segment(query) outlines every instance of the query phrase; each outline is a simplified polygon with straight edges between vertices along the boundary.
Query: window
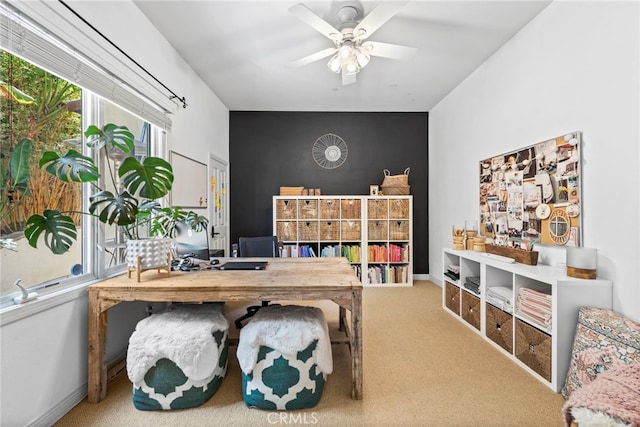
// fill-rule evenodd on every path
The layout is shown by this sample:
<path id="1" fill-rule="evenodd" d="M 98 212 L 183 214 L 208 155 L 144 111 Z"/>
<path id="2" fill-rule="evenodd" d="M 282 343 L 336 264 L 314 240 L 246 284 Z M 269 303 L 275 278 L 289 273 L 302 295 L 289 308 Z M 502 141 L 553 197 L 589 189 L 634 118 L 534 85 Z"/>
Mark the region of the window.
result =
<path id="1" fill-rule="evenodd" d="M 79 144 L 82 124 L 81 89 L 35 66 L 4 51 L 0 51 L 0 80 L 2 87 L 0 102 L 0 140 L 2 181 L 0 207 L 0 238 L 14 240 L 16 249 L 0 248 L 0 292 L 2 296 L 16 292 L 15 281 L 21 278 L 23 286 L 52 285 L 66 278 L 83 273 L 81 267 L 85 264 L 82 244 L 84 227 L 80 215 L 74 216 L 80 231 L 77 245 L 64 256 L 56 256 L 29 247 L 23 237 L 24 221 L 32 214 L 54 205 L 68 211 L 79 211 L 82 203 L 82 186 L 76 183 L 62 183 L 38 167 L 38 160 L 44 151 L 54 151 L 60 153 Z M 28 140 L 32 148 L 30 158 L 25 164 L 28 168 L 28 181 L 23 184 L 14 182 L 21 177 L 10 176 L 10 164 L 23 150 Z"/>
<path id="2" fill-rule="evenodd" d="M 11 305 L 16 294 L 15 280 L 21 279 L 23 286 L 37 291 L 41 295 L 68 285 L 87 283 L 90 279 L 103 277 L 124 269 L 123 240 L 116 227 L 106 227 L 93 218 L 75 214 L 78 236 L 70 251 L 63 255 L 53 255 L 45 245 L 39 245 L 37 250 L 30 247 L 23 236 L 24 223 L 32 212 L 41 212 L 43 207 L 67 211 L 87 211 L 91 185 L 51 183 L 37 164 L 44 150 L 64 153 L 70 148 L 83 147 L 84 155 L 94 155 L 82 145 L 83 131 L 91 124 L 101 127 L 107 123 L 127 126 L 136 136 L 135 156 L 155 155 L 166 158 L 165 133 L 171 126 L 170 113 L 176 105 L 175 96 L 169 98 L 166 88 L 156 84 L 131 66 L 131 59 L 103 43 L 61 2 L 3 2 L 0 8 L 0 145 L 0 307 Z M 30 157 L 16 155 L 20 160 L 19 176 L 12 176 L 10 166 L 13 153 L 26 153 L 31 145 L 21 142 L 26 136 L 31 142 L 33 149 Z M 95 160 L 115 164 L 122 160 L 115 157 Z"/>
<path id="3" fill-rule="evenodd" d="M 69 149 L 85 149 L 84 155 L 95 155 L 82 144 L 83 131 L 90 123 L 100 127 L 109 122 L 126 126 L 135 136 L 135 156 L 141 160 L 147 155 L 161 153 L 164 142 L 164 132 L 116 105 L 3 50 L 0 50 L 0 112 L 1 187 L 0 216 L 0 239 L 10 239 L 14 244 L 0 248 L 0 301 L 3 306 L 11 305 L 18 289 L 14 284 L 20 278 L 23 286 L 41 294 L 96 277 L 103 277 L 124 269 L 124 239 L 117 227 L 104 225 L 88 217 L 78 214 L 74 216 L 78 230 L 78 236 L 70 251 L 62 255 L 55 255 L 43 244 L 38 244 L 38 250 L 30 247 L 23 233 L 25 220 L 32 214 L 46 209 L 56 209 L 67 212 L 87 211 L 81 207 L 86 204 L 92 188 L 75 183 L 62 183 L 38 167 L 38 161 L 44 151 L 54 151 L 61 155 Z M 28 163 L 29 179 L 25 185 L 16 185 L 16 177 L 10 175 L 11 155 L 25 147 L 19 143 L 25 138 L 31 140 L 32 150 Z M 96 161 L 109 162 L 115 169 L 124 158 L 116 153 Z M 99 184 L 104 188 L 113 188 L 114 184 L 106 181 Z"/>

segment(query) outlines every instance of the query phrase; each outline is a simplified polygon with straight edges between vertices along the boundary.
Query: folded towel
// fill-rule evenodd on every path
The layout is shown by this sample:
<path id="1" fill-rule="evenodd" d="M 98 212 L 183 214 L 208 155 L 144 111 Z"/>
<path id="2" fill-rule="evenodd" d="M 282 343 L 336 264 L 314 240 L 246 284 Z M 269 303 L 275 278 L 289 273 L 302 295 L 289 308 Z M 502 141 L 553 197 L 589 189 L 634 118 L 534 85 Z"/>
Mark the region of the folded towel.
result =
<path id="1" fill-rule="evenodd" d="M 476 286 L 480 286 L 480 277 L 478 276 L 467 276 L 465 280 L 469 282 L 478 285 Z"/>

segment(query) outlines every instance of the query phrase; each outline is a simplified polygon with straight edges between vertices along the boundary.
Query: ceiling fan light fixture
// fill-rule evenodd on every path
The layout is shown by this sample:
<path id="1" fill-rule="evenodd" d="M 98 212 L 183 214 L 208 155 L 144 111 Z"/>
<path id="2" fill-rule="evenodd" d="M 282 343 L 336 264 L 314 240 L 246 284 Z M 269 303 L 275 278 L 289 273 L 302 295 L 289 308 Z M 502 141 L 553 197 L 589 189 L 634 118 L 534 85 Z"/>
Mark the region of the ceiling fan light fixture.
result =
<path id="1" fill-rule="evenodd" d="M 327 65 L 329 69 L 335 73 L 340 73 L 342 68 L 342 65 L 339 56 L 339 54 L 335 54 L 329 61 Z"/>
<path id="2" fill-rule="evenodd" d="M 357 63 L 359 67 L 359 68 L 363 68 L 368 64 L 370 60 L 370 56 L 364 50 L 360 49 L 357 50 L 356 57 Z"/>
<path id="3" fill-rule="evenodd" d="M 341 58 L 345 59 L 349 58 L 352 54 L 353 52 L 353 48 L 352 43 L 347 41 L 340 47 L 338 53 Z"/>
<path id="4" fill-rule="evenodd" d="M 360 69 L 357 62 L 355 58 L 351 57 L 343 63 L 343 66 L 347 75 L 352 75 L 358 73 Z"/>

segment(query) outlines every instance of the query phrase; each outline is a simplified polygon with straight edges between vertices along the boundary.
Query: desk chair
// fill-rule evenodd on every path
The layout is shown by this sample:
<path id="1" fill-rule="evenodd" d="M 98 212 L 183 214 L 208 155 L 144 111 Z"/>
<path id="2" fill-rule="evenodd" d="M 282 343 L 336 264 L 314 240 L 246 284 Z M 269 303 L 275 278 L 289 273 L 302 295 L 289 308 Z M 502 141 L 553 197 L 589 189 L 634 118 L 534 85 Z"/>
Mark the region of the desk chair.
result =
<path id="1" fill-rule="evenodd" d="M 239 244 L 239 257 L 279 257 L 279 244 L 276 236 L 260 236 L 258 237 L 240 237 L 238 242 Z M 247 309 L 247 313 L 235 320 L 235 325 L 240 330 L 243 326 L 242 322 L 254 316 L 260 308 L 268 306 L 269 301 L 262 301 L 261 306 L 249 306 Z"/>

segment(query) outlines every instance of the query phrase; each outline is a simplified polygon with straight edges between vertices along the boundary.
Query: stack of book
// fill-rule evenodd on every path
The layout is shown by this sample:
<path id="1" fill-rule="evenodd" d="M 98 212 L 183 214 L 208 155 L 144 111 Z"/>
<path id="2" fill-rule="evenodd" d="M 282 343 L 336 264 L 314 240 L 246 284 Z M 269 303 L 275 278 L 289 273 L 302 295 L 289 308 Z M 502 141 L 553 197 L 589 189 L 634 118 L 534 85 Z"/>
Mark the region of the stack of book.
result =
<path id="1" fill-rule="evenodd" d="M 361 257 L 360 254 L 360 246 L 358 245 L 345 245 L 343 246 L 342 247 L 342 256 L 346 257 L 350 263 L 355 263 L 360 262 Z"/>
<path id="2" fill-rule="evenodd" d="M 336 257 L 340 256 L 340 248 L 337 246 L 330 245 L 323 247 L 321 250 L 320 256 L 323 257 Z"/>
<path id="3" fill-rule="evenodd" d="M 388 249 L 386 245 L 368 245 L 368 257 L 367 259 L 371 262 L 387 262 L 388 258 Z"/>
<path id="4" fill-rule="evenodd" d="M 409 262 L 409 245 L 405 243 L 401 245 L 393 244 L 389 244 L 389 262 Z"/>
<path id="5" fill-rule="evenodd" d="M 306 245 L 283 245 L 281 253 L 281 257 L 315 257 L 317 256 L 312 246 Z"/>
<path id="6" fill-rule="evenodd" d="M 408 283 L 408 266 L 397 266 L 375 265 L 370 265 L 368 269 L 368 282 L 372 284 L 397 283 Z"/>

